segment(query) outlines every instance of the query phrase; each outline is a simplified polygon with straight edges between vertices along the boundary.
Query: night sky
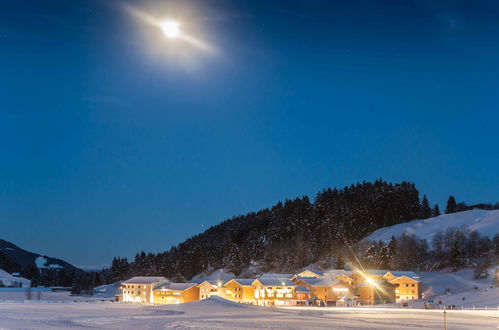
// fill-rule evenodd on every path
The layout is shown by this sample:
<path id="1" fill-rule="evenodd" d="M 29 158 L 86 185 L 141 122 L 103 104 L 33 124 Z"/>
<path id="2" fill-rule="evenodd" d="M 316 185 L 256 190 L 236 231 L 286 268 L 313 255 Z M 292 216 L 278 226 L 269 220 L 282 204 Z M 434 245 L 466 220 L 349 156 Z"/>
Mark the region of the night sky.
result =
<path id="1" fill-rule="evenodd" d="M 226 218 L 273 205 L 277 201 L 315 193 L 329 186 L 339 187 L 365 180 L 411 181 L 442 209 L 449 194 L 468 203 L 499 201 L 499 3 L 495 1 L 256 1 L 194 1 L 14 0 L 0 2 L 0 236 L 26 249 L 64 259 L 81 267 L 109 264 L 113 256 L 132 257 L 137 251 L 160 252 Z M 183 30 L 204 45 L 165 38 L 160 30 L 139 20 L 131 11 L 144 13 L 153 17 L 178 19 Z"/>

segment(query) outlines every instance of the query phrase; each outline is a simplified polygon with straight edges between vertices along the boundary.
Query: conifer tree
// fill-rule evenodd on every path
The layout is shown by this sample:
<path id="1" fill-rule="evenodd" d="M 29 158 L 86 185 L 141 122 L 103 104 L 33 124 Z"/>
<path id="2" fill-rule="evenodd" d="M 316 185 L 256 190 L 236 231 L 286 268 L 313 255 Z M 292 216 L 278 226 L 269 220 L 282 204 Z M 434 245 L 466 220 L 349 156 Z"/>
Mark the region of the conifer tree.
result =
<path id="1" fill-rule="evenodd" d="M 431 210 L 429 202 L 425 194 L 423 196 L 421 204 L 421 215 L 420 215 L 422 219 L 426 219 L 431 217 L 432 215 L 432 210 Z"/>
<path id="2" fill-rule="evenodd" d="M 439 205 L 437 204 L 435 204 L 432 211 L 432 216 L 435 217 L 441 215 L 440 208 L 439 210 Z"/>
<path id="3" fill-rule="evenodd" d="M 447 214 L 451 213 L 455 213 L 457 210 L 457 204 L 455 199 L 454 196 L 451 195 L 448 200 L 445 212 Z"/>

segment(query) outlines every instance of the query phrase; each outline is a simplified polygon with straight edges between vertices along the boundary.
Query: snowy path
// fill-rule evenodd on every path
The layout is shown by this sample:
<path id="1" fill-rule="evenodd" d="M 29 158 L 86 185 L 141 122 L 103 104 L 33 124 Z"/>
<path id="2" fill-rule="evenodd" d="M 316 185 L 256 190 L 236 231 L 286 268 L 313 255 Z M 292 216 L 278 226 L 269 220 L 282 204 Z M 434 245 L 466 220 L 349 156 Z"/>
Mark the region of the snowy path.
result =
<path id="1" fill-rule="evenodd" d="M 340 309 L 289 308 L 279 309 L 249 306 L 215 299 L 180 305 L 158 306 L 146 306 L 129 304 L 107 303 L 0 303 L 0 328 L 5 329 L 144 329 L 184 329 L 188 328 L 201 329 L 308 329 L 312 328 L 321 329 L 329 328 L 340 329 L 441 329 L 443 325 L 442 313 L 435 311 L 413 310 L 357 309 Z M 448 315 L 449 329 L 496 329 L 499 325 L 499 312 L 450 311 Z"/>

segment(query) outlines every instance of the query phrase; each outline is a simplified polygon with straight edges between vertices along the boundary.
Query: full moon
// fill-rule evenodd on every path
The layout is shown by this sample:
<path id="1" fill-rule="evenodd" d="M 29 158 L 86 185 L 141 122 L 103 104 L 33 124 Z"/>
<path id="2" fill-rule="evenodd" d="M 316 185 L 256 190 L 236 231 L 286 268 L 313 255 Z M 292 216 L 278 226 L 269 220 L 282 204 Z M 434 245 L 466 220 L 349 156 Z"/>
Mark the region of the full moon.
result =
<path id="1" fill-rule="evenodd" d="M 169 20 L 170 21 L 165 21 L 161 23 L 161 28 L 163 32 L 164 35 L 168 38 L 175 38 L 179 36 L 180 34 L 180 25 L 178 22 Z"/>

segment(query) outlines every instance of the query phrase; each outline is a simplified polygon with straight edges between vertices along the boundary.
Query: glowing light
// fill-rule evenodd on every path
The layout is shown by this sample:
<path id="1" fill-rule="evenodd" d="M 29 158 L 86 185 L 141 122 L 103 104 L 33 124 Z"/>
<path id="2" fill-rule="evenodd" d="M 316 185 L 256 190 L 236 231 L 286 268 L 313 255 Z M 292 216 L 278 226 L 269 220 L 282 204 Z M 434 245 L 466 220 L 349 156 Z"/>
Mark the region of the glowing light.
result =
<path id="1" fill-rule="evenodd" d="M 196 31 L 193 28 L 196 22 L 189 20 L 190 31 L 181 29 L 181 24 L 177 21 L 172 19 L 164 20 L 158 18 L 154 16 L 130 6 L 124 6 L 124 8 L 132 17 L 145 26 L 153 27 L 159 30 L 167 39 L 175 39 L 184 43 L 206 53 L 217 54 L 217 49 L 213 46 L 196 36 L 191 35 L 192 31 Z M 151 42 L 155 46 L 163 44 L 155 40 Z M 176 49 L 179 47 L 168 47 L 168 49 Z"/>
<path id="2" fill-rule="evenodd" d="M 166 37 L 171 39 L 176 38 L 180 36 L 180 25 L 178 22 L 169 20 L 161 23 L 161 29 L 163 33 Z"/>

